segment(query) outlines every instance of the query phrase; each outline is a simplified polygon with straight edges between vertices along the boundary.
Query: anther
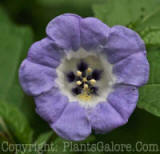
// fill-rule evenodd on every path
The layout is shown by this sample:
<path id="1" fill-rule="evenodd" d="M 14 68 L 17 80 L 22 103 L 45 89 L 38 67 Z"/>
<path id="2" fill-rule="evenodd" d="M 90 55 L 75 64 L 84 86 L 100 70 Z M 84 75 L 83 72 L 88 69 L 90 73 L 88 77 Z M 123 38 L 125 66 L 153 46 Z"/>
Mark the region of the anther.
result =
<path id="1" fill-rule="evenodd" d="M 80 71 L 78 71 L 76 72 L 77 76 L 81 76 L 82 74 L 82 72 Z"/>
<path id="2" fill-rule="evenodd" d="M 77 81 L 76 83 L 77 85 L 81 85 L 83 83 L 81 81 Z"/>
<path id="3" fill-rule="evenodd" d="M 91 79 L 90 81 L 91 85 L 95 85 L 96 81 L 95 79 Z"/>
<path id="4" fill-rule="evenodd" d="M 88 84 L 84 84 L 84 89 L 88 89 Z"/>
<path id="5" fill-rule="evenodd" d="M 91 73 L 92 72 L 92 68 L 89 67 L 87 70 L 88 73 Z"/>

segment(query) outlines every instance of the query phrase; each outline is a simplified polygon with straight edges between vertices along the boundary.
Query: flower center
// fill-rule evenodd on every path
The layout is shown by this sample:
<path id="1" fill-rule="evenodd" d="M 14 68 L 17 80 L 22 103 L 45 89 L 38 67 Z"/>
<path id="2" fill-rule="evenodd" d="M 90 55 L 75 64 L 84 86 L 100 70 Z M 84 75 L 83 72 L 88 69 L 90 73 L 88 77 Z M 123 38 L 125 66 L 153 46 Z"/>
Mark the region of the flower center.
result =
<path id="1" fill-rule="evenodd" d="M 106 55 L 100 52 L 99 50 L 95 51 L 87 51 L 81 48 L 77 51 L 67 51 L 61 61 L 61 63 L 56 69 L 57 74 L 57 78 L 55 81 L 57 86 L 60 90 L 62 94 L 68 97 L 70 103 L 71 102 L 77 102 L 81 105 L 86 108 L 88 108 L 92 107 L 101 102 L 106 101 L 106 99 L 110 92 L 111 92 L 113 88 L 112 88 L 116 80 L 115 76 L 112 72 L 112 66 L 108 61 Z"/>
<path id="2" fill-rule="evenodd" d="M 80 60 L 80 61 L 77 65 L 76 71 L 71 71 L 66 74 L 66 79 L 67 77 L 68 82 L 74 82 L 74 86 L 71 91 L 73 95 L 78 96 L 79 99 L 85 101 L 89 101 L 91 100 L 93 95 L 98 95 L 98 91 L 99 87 L 95 85 L 101 78 L 102 74 L 102 70 L 98 69 L 95 69 L 89 66 L 89 64 L 83 60 Z"/>

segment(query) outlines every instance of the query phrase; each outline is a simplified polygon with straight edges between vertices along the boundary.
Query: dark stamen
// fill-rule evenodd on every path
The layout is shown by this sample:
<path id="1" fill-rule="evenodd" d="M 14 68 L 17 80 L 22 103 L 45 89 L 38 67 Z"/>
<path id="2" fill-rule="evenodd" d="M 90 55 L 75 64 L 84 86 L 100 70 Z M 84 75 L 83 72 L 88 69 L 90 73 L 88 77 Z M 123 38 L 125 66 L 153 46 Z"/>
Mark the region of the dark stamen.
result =
<path id="1" fill-rule="evenodd" d="M 83 70 L 82 77 L 86 77 L 86 72 L 84 71 Z"/>
<path id="2" fill-rule="evenodd" d="M 72 92 L 76 95 L 80 94 L 82 92 L 82 88 L 78 87 L 76 87 L 72 89 Z"/>
<path id="3" fill-rule="evenodd" d="M 67 72 L 67 78 L 69 82 L 73 82 L 75 79 L 75 74 L 73 72 L 69 72 L 68 74 Z"/>
<path id="4" fill-rule="evenodd" d="M 82 71 L 83 72 L 88 68 L 88 64 L 83 61 L 81 61 L 77 66 L 78 70 Z"/>
<path id="5" fill-rule="evenodd" d="M 87 78 L 87 80 L 91 80 L 92 79 L 92 75 L 88 75 Z"/>
<path id="6" fill-rule="evenodd" d="M 95 95 L 98 95 L 98 87 L 91 87 L 90 90 L 91 88 L 91 93 Z"/>
<path id="7" fill-rule="evenodd" d="M 82 81 L 82 77 L 76 77 L 76 81 Z"/>
<path id="8" fill-rule="evenodd" d="M 84 86 L 84 82 L 82 82 L 82 83 L 79 87 L 82 89 Z"/>
<path id="9" fill-rule="evenodd" d="M 102 71 L 97 69 L 96 69 L 94 70 L 93 70 L 92 74 L 92 78 L 96 80 L 100 80 L 102 73 Z"/>

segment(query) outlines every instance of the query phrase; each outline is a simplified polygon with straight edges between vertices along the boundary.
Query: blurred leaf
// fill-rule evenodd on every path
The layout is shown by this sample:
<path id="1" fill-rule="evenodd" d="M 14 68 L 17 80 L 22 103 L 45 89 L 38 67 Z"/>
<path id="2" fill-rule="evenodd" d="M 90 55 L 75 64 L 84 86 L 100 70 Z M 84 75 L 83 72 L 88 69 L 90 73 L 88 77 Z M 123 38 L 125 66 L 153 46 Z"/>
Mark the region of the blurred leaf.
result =
<path id="1" fill-rule="evenodd" d="M 59 137 L 53 142 L 51 142 L 52 147 L 53 148 L 49 150 L 47 154 L 54 154 L 52 153 L 56 154 L 60 154 L 65 153 L 69 154 L 73 154 L 75 153 L 70 150 L 70 146 L 73 142 L 72 141 L 68 141 L 63 139 Z"/>
<path id="2" fill-rule="evenodd" d="M 2 118 L 0 116 L 0 132 L 8 132 L 8 130 Z"/>
<path id="3" fill-rule="evenodd" d="M 13 76 L 13 80 L 11 82 L 6 95 L 5 99 L 9 102 L 11 102 L 17 105 L 21 105 L 22 102 L 24 97 L 24 94 L 21 87 L 20 86 L 19 80 L 18 77 L 18 72 L 19 66 L 23 58 L 26 57 L 28 50 L 30 46 L 33 41 L 32 39 L 33 37 L 32 33 L 30 28 L 27 27 L 23 28 L 20 27 L 17 36 L 19 36 L 20 39 L 21 37 L 21 42 L 18 43 L 21 43 L 21 51 L 20 49 L 19 54 L 16 60 L 17 60 L 16 68 Z M 9 42 L 8 45 L 10 45 Z M 8 62 L 9 64 L 9 61 Z"/>
<path id="4" fill-rule="evenodd" d="M 103 4 L 93 5 L 93 9 L 96 17 L 97 17 L 110 26 L 117 25 L 121 25 L 138 24 L 143 24 L 147 22 L 155 16 L 160 15 L 160 1 L 158 0 L 116 0 L 107 0 L 107 2 Z M 160 21 L 159 20 L 155 21 L 160 25 Z M 152 24 L 153 26 L 153 23 Z"/>
<path id="5" fill-rule="evenodd" d="M 31 29 L 27 27 L 18 26 L 10 22 L 1 22 L 0 25 L 0 30 L 1 34 L 0 39 L 0 47 L 1 45 L 0 52 L 1 53 L 0 60 L 0 87 L 1 85 L 0 92 L 0 99 L 2 99 L 9 103 L 16 105 L 26 117 L 32 124 L 37 125 L 36 120 L 38 119 L 35 113 L 33 104 L 33 100 L 27 97 L 24 93 L 20 86 L 20 84 L 18 78 L 18 72 L 19 66 L 22 60 L 26 57 L 28 50 L 30 46 L 33 41 L 33 35 Z M 3 18 L 7 17 L 7 16 L 3 10 L 3 14 L 0 14 L 0 17 L 3 16 Z M 37 126 L 40 126 L 44 124 L 42 123 Z M 38 131 L 41 130 L 39 127 Z"/>
<path id="6" fill-rule="evenodd" d="M 144 109 L 149 112 L 155 115 L 160 117 L 160 84 L 149 84 L 151 85 L 146 85 L 140 89 L 140 97 L 138 105 L 138 107 Z"/>
<path id="7" fill-rule="evenodd" d="M 17 91 L 18 87 L 17 85 L 12 85 L 15 84 L 15 75 L 17 79 L 17 72 L 17 71 L 19 63 L 23 53 L 27 54 L 26 53 L 26 50 L 28 50 L 30 43 L 31 45 L 32 40 L 32 36 L 31 31 L 29 28 L 16 26 L 15 25 L 11 23 L 7 23 L 2 21 L 0 25 L 0 34 L 1 32 L 0 39 L 0 47 L 1 45 L 0 52 L 1 53 L 0 60 L 0 87 L 1 85 L 0 92 L 0 98 L 5 100 L 9 96 L 11 100 L 12 98 L 10 97 L 15 95 L 17 97 L 13 97 L 17 99 L 21 98 L 22 92 Z M 0 16 L 4 17 L 4 13 L 2 14 L 0 14 Z M 13 94 L 16 93 L 18 94 Z"/>
<path id="8" fill-rule="evenodd" d="M 85 154 L 103 154 L 103 152 L 97 152 L 99 151 L 95 148 L 90 148 L 92 149 L 88 149 L 86 153 L 85 151 Z"/>
<path id="9" fill-rule="evenodd" d="M 33 131 L 29 125 L 29 124 L 25 116 L 21 113 L 17 107 L 11 104 L 5 103 L 7 102 L 0 101 L 0 116 L 3 118 L 12 134 L 13 135 L 15 136 L 18 141 L 20 141 L 20 143 L 31 143 L 32 141 Z"/>
<path id="10" fill-rule="evenodd" d="M 32 128 L 36 131 L 34 135 L 34 137 L 36 137 L 41 133 L 46 131 L 50 129 L 49 128 L 48 124 L 41 119 L 35 112 L 35 106 L 32 97 L 25 95 L 20 85 L 18 77 L 18 72 L 20 64 L 24 58 L 26 58 L 28 50 L 31 45 L 33 41 L 33 36 L 32 31 L 29 27 L 19 26 L 16 25 L 12 23 L 6 24 L 8 23 L 0 23 L 0 32 L 2 31 L 0 38 L 0 47 L 1 45 L 0 51 L 1 55 L 0 60 L 1 67 L 0 65 L 0 86 L 4 88 L 0 88 L 0 99 L 2 99 L 9 103 L 16 105 L 24 115 L 25 115 L 29 122 Z"/>
<path id="11" fill-rule="evenodd" d="M 31 148 L 31 146 L 27 145 L 29 146 L 26 146 L 24 152 L 19 152 L 19 154 L 41 154 L 47 150 L 45 149 L 43 149 L 45 145 L 50 139 L 53 134 L 53 132 L 48 132 L 41 134 L 37 139 L 32 145 L 33 145 L 35 146 L 32 146 L 32 149 Z M 47 145 L 49 145 L 48 143 Z"/>
<path id="12" fill-rule="evenodd" d="M 3 141 L 7 141 L 13 143 L 14 143 L 13 139 L 4 121 L 2 117 L 0 117 L 0 140 Z"/>
<path id="13" fill-rule="evenodd" d="M 44 150 L 42 149 L 46 147 L 45 144 L 49 145 L 48 141 L 50 140 L 53 134 L 53 132 L 51 131 L 49 132 L 47 132 L 40 135 L 34 143 L 35 144 L 39 147 L 38 150 L 40 152 Z M 46 150 L 45 148 L 44 151 Z"/>
<path id="14" fill-rule="evenodd" d="M 69 5 L 73 7 L 76 7 L 77 9 L 82 8 L 90 8 L 92 4 L 97 3 L 97 0 L 67 0 L 67 3 L 66 0 L 53 0 L 55 1 L 51 0 L 39 0 L 39 2 L 41 5 L 50 6 L 52 5 L 59 6 L 60 4 L 64 6 L 69 6 Z M 99 0 L 98 4 L 99 3 L 103 2 L 106 0 Z"/>
<path id="15" fill-rule="evenodd" d="M 19 151 L 15 154 L 41 154 L 43 153 L 29 151 L 25 150 L 26 151 Z"/>
<path id="16" fill-rule="evenodd" d="M 140 34 L 144 41 L 146 45 L 151 46 L 160 46 L 160 27 L 149 27 L 145 28 L 143 31 L 142 30 Z"/>
<path id="17" fill-rule="evenodd" d="M 14 78 L 15 73 L 17 65 L 18 65 L 17 63 L 21 49 L 21 47 L 20 42 L 19 44 L 21 38 L 17 37 L 14 33 L 15 30 L 18 30 L 8 26 L 8 24 L 5 24 L 1 23 L 0 26 L 0 34 L 1 32 L 0 39 L 0 47 L 1 45 L 0 52 L 1 53 L 0 60 L 0 87 L 1 85 L 0 92 L 0 98 L 6 99 L 5 98 L 6 96 Z"/>
<path id="18" fill-rule="evenodd" d="M 140 88 L 140 96 L 139 100 L 138 107 L 144 109 L 153 114 L 157 116 L 160 116 L 160 48 L 151 48 L 147 50 L 149 51 L 147 55 L 150 65 L 150 76 L 148 84 Z"/>
<path id="19" fill-rule="evenodd" d="M 96 139 L 94 135 L 91 135 L 89 136 L 84 140 L 77 142 L 80 143 L 91 143 L 95 141 Z"/>
<path id="20" fill-rule="evenodd" d="M 0 20 L 3 24 L 5 22 L 6 23 L 10 23 L 9 17 L 8 16 L 0 4 Z"/>
<path id="21" fill-rule="evenodd" d="M 34 144 L 38 144 L 36 145 L 40 144 L 42 145 L 46 144 L 53 134 L 53 132 L 51 131 L 49 132 L 47 132 L 40 135 L 34 143 Z"/>
<path id="22" fill-rule="evenodd" d="M 31 44 L 33 40 L 33 37 L 31 29 L 27 27 L 23 27 L 13 24 L 3 10 L 1 12 L 1 7 L 0 10 L 0 17 L 7 18 L 8 22 L 5 21 L 7 20 L 3 20 L 0 24 L 0 34 L 1 32 L 0 39 L 0 47 L 1 45 L 0 52 L 1 53 L 0 60 L 0 87 L 1 85 L 0 92 L 0 99 L 6 102 L 8 102 L 8 107 L 11 103 L 12 106 L 15 105 L 20 108 L 22 113 L 20 114 L 24 113 L 22 109 L 23 109 L 22 104 L 25 105 L 23 101 L 24 101 L 24 96 L 25 96 L 20 86 L 18 79 L 18 72 L 19 66 L 23 58 L 26 57 L 28 49 Z M 13 129 L 17 129 L 17 130 L 12 132 L 18 139 L 21 142 L 25 143 L 30 141 L 32 136 L 31 135 L 28 129 L 28 132 L 24 132 L 22 133 L 21 131 L 26 131 L 22 129 L 18 133 L 18 125 L 22 125 L 23 128 L 23 124 L 17 122 L 15 117 L 15 127 L 13 123 Z M 28 123 L 24 121 L 24 126 Z M 23 123 L 23 120 L 19 121 Z M 18 108 L 15 109 L 18 110 Z M 6 108 L 7 110 L 7 105 Z M 10 128 L 10 123 L 9 126 Z M 28 133 L 30 134 L 25 134 Z"/>
<path id="23" fill-rule="evenodd" d="M 15 75 L 18 80 L 17 75 L 17 71 L 22 53 L 25 53 L 26 51 L 26 44 L 30 44 L 32 39 L 32 37 L 27 37 L 30 32 L 31 31 L 27 28 L 23 28 L 25 29 L 19 27 L 9 26 L 1 23 L 0 26 L 0 34 L 1 32 L 0 41 L 0 47 L 1 45 L 0 51 L 1 55 L 0 60 L 0 72 L 1 76 L 0 80 L 0 84 L 2 88 L 0 90 L 0 98 L 5 99 L 7 99 L 8 95 L 11 99 L 12 94 L 17 92 L 19 94 L 16 94 L 16 99 L 20 98 L 22 94 L 22 92 L 20 93 L 16 90 L 17 88 L 18 90 L 18 86 L 12 84 L 15 84 Z M 27 38 L 29 40 L 26 40 L 26 36 Z M 15 91 L 14 88 L 16 88 Z"/>
<path id="24" fill-rule="evenodd" d="M 147 49 L 148 53 L 147 51 L 147 56 L 150 66 L 150 74 L 149 78 L 148 85 L 160 84 L 160 70 L 159 72 L 160 64 L 160 49 L 159 47 L 155 47 L 155 48 L 152 47 Z"/>
<path id="25" fill-rule="evenodd" d="M 84 17 L 91 16 L 93 16 L 92 5 L 93 4 L 97 3 L 101 3 L 105 1 L 105 0 L 67 0 L 39 0 L 37 1 L 37 5 L 38 6 L 34 7 L 34 11 L 32 13 L 32 17 L 34 18 L 32 22 L 34 29 L 36 33 L 36 39 L 38 40 L 46 36 L 45 29 L 49 21 L 56 17 L 57 16 L 66 13 L 74 13 Z"/>

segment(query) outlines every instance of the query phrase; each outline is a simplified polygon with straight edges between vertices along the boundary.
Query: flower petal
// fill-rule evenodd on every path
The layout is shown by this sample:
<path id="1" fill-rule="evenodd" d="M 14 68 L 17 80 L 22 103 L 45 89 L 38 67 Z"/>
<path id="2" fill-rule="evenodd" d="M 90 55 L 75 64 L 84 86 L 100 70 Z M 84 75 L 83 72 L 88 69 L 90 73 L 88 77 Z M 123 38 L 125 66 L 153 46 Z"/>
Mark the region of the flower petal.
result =
<path id="1" fill-rule="evenodd" d="M 133 86 L 117 85 L 114 90 L 108 97 L 108 101 L 120 114 L 123 118 L 123 119 L 128 120 L 128 119 L 134 110 L 136 106 L 138 99 L 138 90 L 137 88 Z"/>
<path id="2" fill-rule="evenodd" d="M 76 15 L 72 14 L 63 14 L 65 15 L 61 15 L 53 19 L 48 25 L 46 31 L 47 35 L 60 47 L 64 48 L 65 49 L 70 49 L 77 50 L 80 46 L 80 36 L 79 21 L 80 17 Z"/>
<path id="3" fill-rule="evenodd" d="M 28 58 L 29 60 L 34 62 L 35 63 L 51 67 L 54 68 L 52 67 L 57 67 L 60 63 L 61 58 L 63 53 L 62 52 L 54 43 L 51 39 L 47 38 L 45 38 L 33 44 L 30 49 L 28 54 Z"/>
<path id="4" fill-rule="evenodd" d="M 43 65 L 33 63 L 28 60 L 24 60 L 22 64 L 21 65 L 19 72 L 19 79 L 23 89 L 27 94 L 32 95 L 38 95 L 49 90 L 54 86 L 55 86 L 55 82 L 54 81 L 57 75 L 56 74 L 56 70 L 49 67 L 47 67 Z"/>
<path id="5" fill-rule="evenodd" d="M 130 55 L 135 53 L 136 52 L 145 52 L 145 45 L 143 41 L 138 34 L 134 31 L 125 27 L 121 26 L 115 26 L 111 28 L 110 31 L 107 43 L 104 46 L 104 51 L 107 55 L 108 59 L 110 62 L 111 63 L 115 63 L 125 58 Z"/>
<path id="6" fill-rule="evenodd" d="M 97 105 L 89 115 L 92 127 L 95 129 L 96 133 L 105 133 L 110 131 L 120 126 L 125 124 L 135 108 L 138 98 L 138 92 L 137 88 L 130 86 L 117 86 L 119 87 L 115 87 L 115 91 L 111 93 L 108 97 L 107 102 L 102 103 Z"/>
<path id="7" fill-rule="evenodd" d="M 58 89 L 56 88 L 54 88 L 50 91 L 45 93 L 40 95 L 40 96 L 35 97 L 36 107 L 36 111 L 42 118 L 50 123 L 52 123 L 56 121 L 61 115 L 64 109 L 68 103 L 68 98 L 60 93 Z"/>
<path id="8" fill-rule="evenodd" d="M 119 114 L 110 103 L 106 102 L 101 102 L 103 103 L 98 104 L 89 115 L 88 114 L 91 124 L 92 128 L 94 129 L 96 133 L 106 133 L 126 123 L 128 121 L 126 121 L 121 117 L 120 112 Z"/>
<path id="9" fill-rule="evenodd" d="M 105 44 L 108 38 L 109 31 L 109 27 L 96 18 L 89 17 L 87 18 L 81 19 L 80 23 L 81 37 L 81 46 L 87 50 L 94 49 L 100 46 Z"/>
<path id="10" fill-rule="evenodd" d="M 132 85 L 137 86 L 141 86 L 147 82 L 148 81 L 149 73 L 149 64 L 146 57 L 146 54 L 142 52 L 138 52 L 126 58 L 115 64 L 113 68 L 113 72 L 117 77 L 117 83 L 129 84 Z"/>
<path id="11" fill-rule="evenodd" d="M 85 109 L 79 106 L 80 105 L 76 102 L 71 102 L 73 103 L 69 103 L 69 104 L 65 109 L 61 117 L 54 123 L 50 126 L 56 131 L 57 134 L 66 139 L 71 140 L 79 141 L 80 140 L 84 140 L 91 132 L 91 126 L 88 119 L 87 118 L 85 111 Z"/>

